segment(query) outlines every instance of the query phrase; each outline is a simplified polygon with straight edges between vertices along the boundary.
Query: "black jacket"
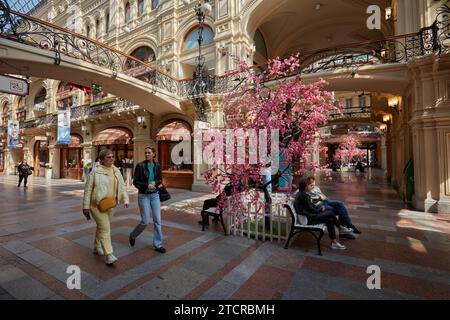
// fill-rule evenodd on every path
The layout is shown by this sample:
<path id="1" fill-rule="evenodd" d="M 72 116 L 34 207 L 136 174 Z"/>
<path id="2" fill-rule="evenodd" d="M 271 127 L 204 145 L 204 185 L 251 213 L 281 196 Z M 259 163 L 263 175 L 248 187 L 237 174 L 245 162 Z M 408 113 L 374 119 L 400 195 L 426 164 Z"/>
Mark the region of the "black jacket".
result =
<path id="1" fill-rule="evenodd" d="M 318 214 L 323 211 L 319 207 L 315 206 L 312 201 L 310 196 L 305 192 L 303 191 L 299 191 L 295 199 L 294 204 L 295 209 L 297 213 L 308 217 L 312 217 L 317 215 Z"/>
<path id="2" fill-rule="evenodd" d="M 147 161 L 143 161 L 136 165 L 134 175 L 133 184 L 139 191 L 139 193 L 147 194 L 148 192 L 149 175 L 150 173 L 147 166 Z M 155 185 L 158 188 L 162 183 L 162 176 L 160 164 L 154 161 L 153 160 L 154 165 L 154 169 Z"/>
<path id="3" fill-rule="evenodd" d="M 31 172 L 32 168 L 28 165 L 22 164 L 20 164 L 17 169 L 19 174 L 19 175 L 26 176 L 30 175 L 33 173 Z"/>

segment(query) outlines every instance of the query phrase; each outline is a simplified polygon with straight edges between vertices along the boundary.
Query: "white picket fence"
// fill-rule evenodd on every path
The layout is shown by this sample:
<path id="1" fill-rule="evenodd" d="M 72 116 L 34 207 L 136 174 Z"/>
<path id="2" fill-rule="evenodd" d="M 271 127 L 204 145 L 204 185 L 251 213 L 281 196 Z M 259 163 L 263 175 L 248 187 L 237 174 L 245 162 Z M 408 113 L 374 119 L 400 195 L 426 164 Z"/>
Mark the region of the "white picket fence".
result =
<path id="1" fill-rule="evenodd" d="M 272 193 L 272 203 L 270 206 L 270 212 L 266 215 L 264 210 L 257 211 L 255 207 L 248 199 L 243 196 L 241 200 L 246 210 L 234 210 L 231 215 L 224 215 L 224 219 L 226 222 L 228 233 L 232 235 L 257 239 L 264 241 L 275 241 L 279 242 L 287 240 L 289 234 L 291 221 L 290 217 L 286 210 L 283 206 L 286 202 L 287 195 L 283 193 Z M 261 203 L 265 202 L 262 192 L 260 198 Z M 226 204 L 230 207 L 230 203 Z"/>

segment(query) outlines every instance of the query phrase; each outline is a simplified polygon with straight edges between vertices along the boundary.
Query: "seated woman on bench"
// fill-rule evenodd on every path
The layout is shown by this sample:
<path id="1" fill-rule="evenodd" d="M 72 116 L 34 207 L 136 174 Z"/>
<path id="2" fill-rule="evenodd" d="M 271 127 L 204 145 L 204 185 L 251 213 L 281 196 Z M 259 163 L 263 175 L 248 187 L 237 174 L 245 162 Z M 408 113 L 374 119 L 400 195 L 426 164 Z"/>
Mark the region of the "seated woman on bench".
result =
<path id="1" fill-rule="evenodd" d="M 350 217 L 349 218 L 349 213 L 345 205 L 342 201 L 330 199 L 324 195 L 320 188 L 316 185 L 314 177 L 308 177 L 307 180 L 308 184 L 313 184 L 313 189 L 309 194 L 314 204 L 319 207 L 324 205 L 326 209 L 331 210 L 338 216 L 341 223 L 340 233 L 343 237 L 351 239 L 355 239 L 353 233 L 358 234 L 362 234 L 353 224 Z"/>
<path id="2" fill-rule="evenodd" d="M 302 179 L 298 184 L 299 189 L 294 202 L 294 206 L 297 214 L 305 215 L 308 219 L 308 225 L 314 225 L 322 223 L 326 224 L 328 231 L 329 236 L 332 241 L 331 246 L 332 249 L 339 249 L 343 250 L 347 248 L 339 242 L 336 237 L 335 226 L 339 227 L 339 222 L 335 215 L 333 211 L 327 209 L 323 206 L 319 208 L 314 205 L 309 194 L 312 190 L 314 188 L 314 184 L 308 182 L 308 179 Z"/>

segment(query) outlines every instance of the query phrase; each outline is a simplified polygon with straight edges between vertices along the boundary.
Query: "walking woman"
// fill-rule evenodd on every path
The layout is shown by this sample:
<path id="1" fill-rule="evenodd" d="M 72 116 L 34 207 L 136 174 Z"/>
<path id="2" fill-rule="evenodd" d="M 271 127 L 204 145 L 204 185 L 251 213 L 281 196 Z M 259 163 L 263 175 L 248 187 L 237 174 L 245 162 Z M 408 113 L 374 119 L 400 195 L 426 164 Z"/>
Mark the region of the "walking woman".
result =
<path id="1" fill-rule="evenodd" d="M 162 183 L 162 177 L 160 165 L 154 160 L 156 153 L 155 149 L 150 147 L 145 147 L 145 156 L 146 160 L 136 165 L 134 176 L 133 184 L 139 191 L 138 198 L 139 210 L 140 208 L 141 221 L 132 232 L 129 237 L 129 242 L 131 246 L 135 245 L 136 238 L 142 233 L 150 222 L 150 209 L 152 210 L 152 214 L 154 227 L 153 240 L 154 251 L 155 250 L 161 253 L 167 252 L 163 246 L 163 238 L 161 224 L 160 199 L 159 197 L 158 188 Z"/>
<path id="2" fill-rule="evenodd" d="M 16 187 L 20 187 L 23 179 L 24 182 L 24 187 L 26 190 L 27 186 L 27 182 L 28 176 L 32 174 L 32 168 L 28 165 L 26 160 L 23 160 L 21 164 L 19 165 L 17 169 L 19 174 L 19 179 L 18 186 Z"/>
<path id="3" fill-rule="evenodd" d="M 102 255 L 106 255 L 106 265 L 113 265 L 118 260 L 113 254 L 113 250 L 111 242 L 110 225 L 114 213 L 114 209 L 117 203 L 123 202 L 126 208 L 129 206 L 129 197 L 127 193 L 124 181 L 119 169 L 114 166 L 114 156 L 111 150 L 105 149 L 99 153 L 100 164 L 91 173 L 85 186 L 83 202 L 83 213 L 88 220 L 90 219 L 90 214 L 92 214 L 97 226 L 95 235 L 94 254 Z"/>

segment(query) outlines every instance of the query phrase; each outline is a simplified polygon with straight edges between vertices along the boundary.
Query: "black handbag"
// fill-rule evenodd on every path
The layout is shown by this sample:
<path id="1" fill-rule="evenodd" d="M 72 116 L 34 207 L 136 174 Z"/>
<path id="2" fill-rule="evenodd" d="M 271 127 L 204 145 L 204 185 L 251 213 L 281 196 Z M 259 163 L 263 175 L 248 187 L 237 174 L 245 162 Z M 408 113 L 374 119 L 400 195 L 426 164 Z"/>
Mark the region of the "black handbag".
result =
<path id="1" fill-rule="evenodd" d="M 164 187 L 166 186 L 161 185 L 158 189 L 159 196 L 160 200 L 160 202 L 163 202 L 168 200 L 172 198 L 171 197 L 166 188 Z"/>

